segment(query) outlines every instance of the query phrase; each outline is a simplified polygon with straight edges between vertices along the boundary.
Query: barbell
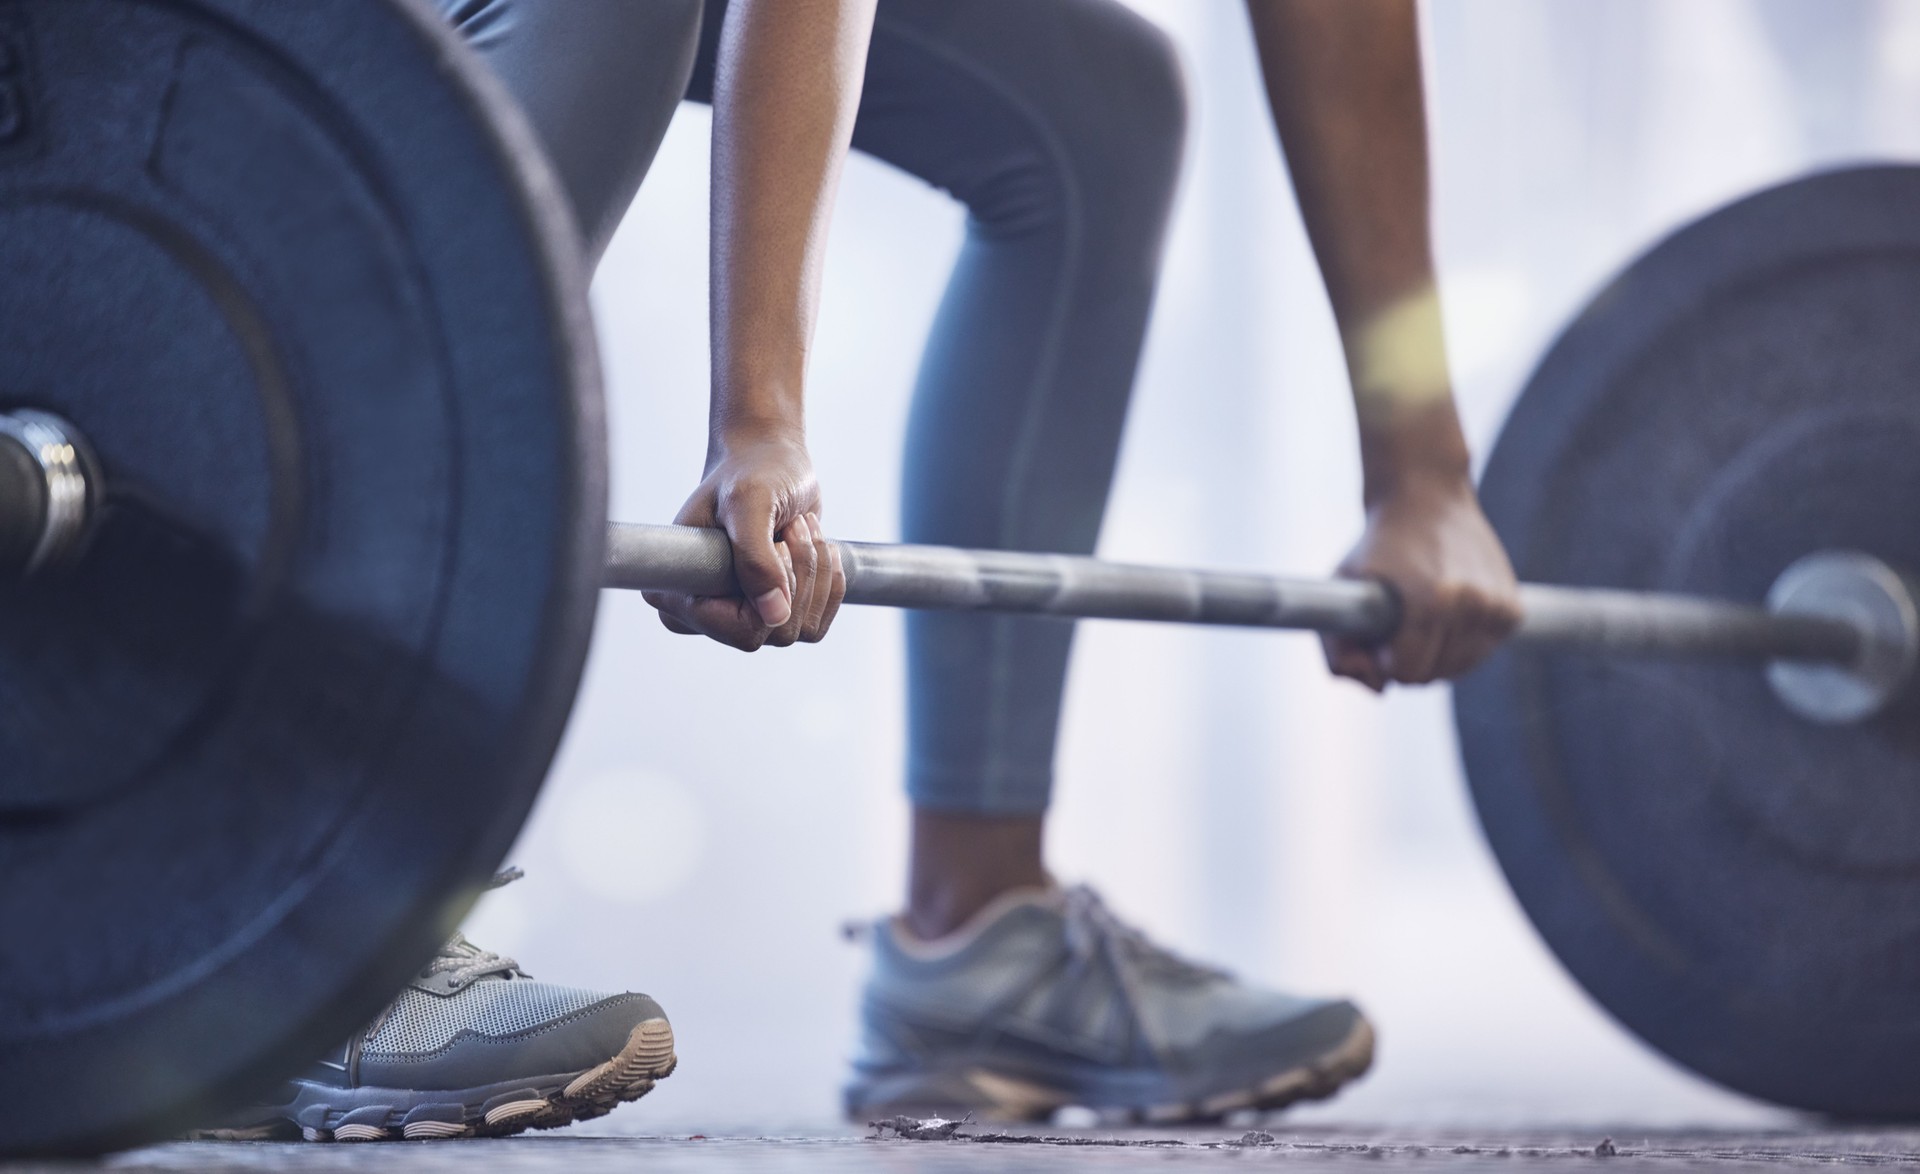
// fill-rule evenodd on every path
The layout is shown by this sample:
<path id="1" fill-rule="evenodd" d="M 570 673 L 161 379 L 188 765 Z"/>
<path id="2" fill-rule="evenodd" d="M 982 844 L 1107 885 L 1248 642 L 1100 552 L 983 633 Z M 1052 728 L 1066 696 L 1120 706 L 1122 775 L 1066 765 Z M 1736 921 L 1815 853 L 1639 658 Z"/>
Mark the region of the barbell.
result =
<path id="1" fill-rule="evenodd" d="M 1745 658 L 1770 662 L 1769 680 L 1783 704 L 1807 719 L 1823 722 L 1861 721 L 1881 711 L 1907 686 L 1920 653 L 1920 614 L 1911 582 L 1879 560 L 1858 552 L 1818 552 L 1801 558 L 1779 575 L 1764 606 L 1688 595 L 1522 584 L 1522 620 L 1510 639 L 1519 644 L 1631 654 Z M 1401 620 L 1391 586 L 1373 581 L 1302 578 L 1114 563 L 1084 556 L 840 541 L 848 604 L 927 610 L 956 610 L 1307 630 L 1381 643 L 1391 639 Z M 0 414 L 0 571 L 24 575 L 56 569 L 84 550 L 93 502 L 102 494 L 84 438 L 60 418 L 30 408 Z M 605 586 L 709 596 L 738 595 L 730 543 L 723 532 L 681 526 L 611 523 Z"/>
<path id="2" fill-rule="evenodd" d="M 524 820 L 572 703 L 602 586 L 730 594 L 730 551 L 718 533 L 606 523 L 598 376 L 576 240 L 521 117 L 454 37 L 409 0 L 288 5 L 242 0 L 18 0 L 0 5 L 0 762 L 0 1153 L 97 1150 L 165 1135 L 299 1066 L 374 1013 L 462 915 Z M 1732 1087 L 1786 1104 L 1859 1115 L 1920 1115 L 1919 1031 L 1909 993 L 1920 980 L 1920 627 L 1909 570 L 1920 564 L 1920 339 L 1920 169 L 1878 166 L 1811 177 L 1751 197 L 1682 229 L 1631 265 L 1557 340 L 1522 394 L 1489 461 L 1481 497 L 1528 584 L 1517 638 L 1455 691 L 1462 751 L 1483 825 L 1525 909 L 1573 974 L 1623 1023 L 1672 1057 Z M 1385 640 L 1399 611 L 1383 584 L 1115 564 L 1065 555 L 841 543 L 850 603 L 1309 629 Z"/>

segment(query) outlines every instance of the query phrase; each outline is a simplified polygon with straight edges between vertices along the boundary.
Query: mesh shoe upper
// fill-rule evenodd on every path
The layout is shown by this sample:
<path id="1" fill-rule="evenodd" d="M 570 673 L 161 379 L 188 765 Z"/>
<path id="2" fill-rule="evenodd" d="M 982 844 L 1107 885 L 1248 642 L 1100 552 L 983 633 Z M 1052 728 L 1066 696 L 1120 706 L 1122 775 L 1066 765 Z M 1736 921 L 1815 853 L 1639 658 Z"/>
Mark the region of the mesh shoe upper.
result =
<path id="1" fill-rule="evenodd" d="M 428 1053 L 447 1047 L 463 1032 L 498 1038 L 524 1033 L 576 1014 L 612 996 L 605 992 L 561 986 L 521 977 L 510 980 L 499 978 L 478 981 L 452 997 L 431 993 L 410 986 L 393 1003 L 377 1026 L 362 1042 L 362 1056 Z"/>
<path id="2" fill-rule="evenodd" d="M 417 974 L 389 1006 L 336 1057 L 325 1058 L 311 1069 L 308 1078 L 342 1087 L 473 1088 L 588 1069 L 621 1051 L 636 1025 L 648 1019 L 664 1017 L 658 1005 L 645 995 L 570 987 L 539 981 L 524 973 L 514 959 L 480 948 L 456 933 Z M 496 876 L 494 888 L 518 878 L 518 869 Z"/>
<path id="3" fill-rule="evenodd" d="M 199 1131 L 200 1136 L 260 1140 L 297 1134 L 311 1141 L 360 1141 L 504 1135 L 596 1117 L 649 1092 L 677 1063 L 673 1033 L 660 1006 L 645 994 L 588 990 L 535 981 L 513 959 L 479 948 L 456 934 L 409 982 L 407 986 L 366 1028 L 259 1102 Z M 519 874 L 512 870 L 495 879 L 504 884 Z"/>
<path id="4" fill-rule="evenodd" d="M 906 940 L 891 922 L 874 927 L 874 962 L 863 1005 L 863 1039 L 855 1090 L 861 1080 L 962 1067 L 1029 1079 L 1060 1089 L 1072 1104 L 1131 1103 L 1140 1099 L 1204 1099 L 1225 1088 L 1252 1084 L 1324 1056 L 1364 1022 L 1350 1003 L 1289 995 L 1245 983 L 1217 968 L 1191 963 L 1116 918 L 1090 889 L 1023 893 L 1003 899 L 950 941 L 928 945 Z"/>

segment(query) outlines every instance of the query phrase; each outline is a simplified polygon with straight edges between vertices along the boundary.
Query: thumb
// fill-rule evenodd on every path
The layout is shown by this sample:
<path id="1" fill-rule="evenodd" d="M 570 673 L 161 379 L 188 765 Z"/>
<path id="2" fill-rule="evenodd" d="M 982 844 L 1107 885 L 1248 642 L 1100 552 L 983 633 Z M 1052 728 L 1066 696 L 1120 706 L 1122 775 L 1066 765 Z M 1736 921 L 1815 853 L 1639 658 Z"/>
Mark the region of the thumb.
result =
<path id="1" fill-rule="evenodd" d="M 774 541 L 775 520 L 771 493 L 749 490 L 729 504 L 722 519 L 732 547 L 734 574 L 742 593 L 768 627 L 779 627 L 790 619 L 792 590 L 790 571 Z"/>

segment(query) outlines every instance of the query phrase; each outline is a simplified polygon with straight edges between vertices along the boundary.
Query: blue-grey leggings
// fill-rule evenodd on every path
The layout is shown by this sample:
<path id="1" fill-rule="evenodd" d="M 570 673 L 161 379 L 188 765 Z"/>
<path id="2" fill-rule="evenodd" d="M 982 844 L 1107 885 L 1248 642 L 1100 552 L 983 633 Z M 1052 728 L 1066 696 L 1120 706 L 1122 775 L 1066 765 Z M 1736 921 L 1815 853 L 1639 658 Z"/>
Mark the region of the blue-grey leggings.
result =
<path id="1" fill-rule="evenodd" d="M 1185 97 L 1177 60 L 1164 34 L 1114 0 L 880 0 L 853 146 L 950 193 L 969 210 L 966 239 L 925 348 L 910 413 L 904 478 L 903 537 L 908 541 L 1029 550 L 1091 552 L 1101 523 L 1155 282 L 1184 133 Z M 436 0 L 526 109 L 567 190 L 595 262 L 633 198 L 679 100 L 710 101 L 724 0 Z M 992 815 L 1034 815 L 1047 807 L 1072 627 L 1061 621 L 924 613 L 909 618 L 909 798 L 921 809 Z"/>

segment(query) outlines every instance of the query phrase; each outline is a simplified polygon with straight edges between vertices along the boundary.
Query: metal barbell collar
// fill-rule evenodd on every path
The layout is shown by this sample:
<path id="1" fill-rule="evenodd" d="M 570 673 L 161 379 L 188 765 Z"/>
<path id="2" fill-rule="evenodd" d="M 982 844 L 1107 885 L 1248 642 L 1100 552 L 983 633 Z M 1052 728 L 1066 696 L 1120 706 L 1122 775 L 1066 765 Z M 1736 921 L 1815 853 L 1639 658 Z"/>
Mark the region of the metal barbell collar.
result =
<path id="1" fill-rule="evenodd" d="M 48 413 L 24 409 L 0 413 L 0 518 L 0 532 L 7 536 L 0 544 L 0 570 L 29 575 L 71 560 L 84 545 L 91 520 L 95 479 L 90 472 L 90 459 L 85 444 L 64 420 Z"/>

